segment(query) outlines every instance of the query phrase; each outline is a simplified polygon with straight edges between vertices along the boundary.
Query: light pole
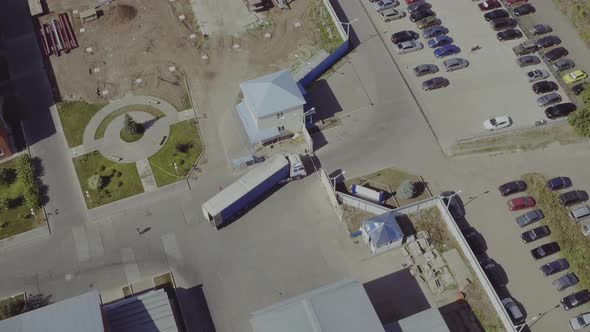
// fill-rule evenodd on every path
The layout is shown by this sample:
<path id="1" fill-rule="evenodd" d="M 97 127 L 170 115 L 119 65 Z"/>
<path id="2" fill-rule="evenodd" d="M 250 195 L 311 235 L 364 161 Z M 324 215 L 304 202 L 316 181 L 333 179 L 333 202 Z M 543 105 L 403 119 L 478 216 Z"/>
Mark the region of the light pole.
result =
<path id="1" fill-rule="evenodd" d="M 335 191 L 336 181 L 339 177 L 344 175 L 345 173 L 346 175 L 346 171 L 342 170 L 339 174 L 335 176 L 330 178 L 331 181 L 332 179 L 332 183 L 334 191 Z"/>
<path id="2" fill-rule="evenodd" d="M 453 197 L 463 192 L 461 191 L 463 190 L 460 190 L 458 191 L 453 194 L 449 196 L 442 196 L 442 197 L 448 198 L 448 201 L 446 205 L 447 210 L 451 202 L 452 197 Z"/>
<path id="3" fill-rule="evenodd" d="M 525 326 L 528 326 L 528 324 L 535 322 L 540 319 L 548 313 L 555 309 L 560 307 L 560 305 L 558 303 L 557 305 L 542 313 L 540 313 L 533 317 L 529 320 L 524 323 L 523 324 L 514 326 L 515 327 L 517 332 L 518 332 L 522 331 Z"/>

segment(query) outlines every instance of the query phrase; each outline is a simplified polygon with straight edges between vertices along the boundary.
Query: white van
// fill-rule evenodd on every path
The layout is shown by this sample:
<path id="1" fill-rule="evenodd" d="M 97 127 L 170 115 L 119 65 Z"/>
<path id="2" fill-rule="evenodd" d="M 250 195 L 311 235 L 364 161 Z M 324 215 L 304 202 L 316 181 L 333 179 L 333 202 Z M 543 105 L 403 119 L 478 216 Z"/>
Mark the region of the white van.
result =
<path id="1" fill-rule="evenodd" d="M 574 221 L 578 222 L 583 219 L 590 217 L 590 208 L 587 204 L 578 208 L 574 209 L 570 212 L 570 216 Z"/>

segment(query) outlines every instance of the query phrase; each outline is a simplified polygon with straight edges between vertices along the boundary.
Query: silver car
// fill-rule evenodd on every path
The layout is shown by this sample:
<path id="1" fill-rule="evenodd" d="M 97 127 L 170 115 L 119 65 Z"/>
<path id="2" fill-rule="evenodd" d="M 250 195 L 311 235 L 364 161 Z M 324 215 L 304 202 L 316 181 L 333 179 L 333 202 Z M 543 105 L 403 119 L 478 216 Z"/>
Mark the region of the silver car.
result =
<path id="1" fill-rule="evenodd" d="M 590 313 L 584 313 L 570 319 L 569 323 L 572 330 L 576 331 L 584 329 L 585 327 L 590 326 Z"/>
<path id="2" fill-rule="evenodd" d="M 548 77 L 549 77 L 549 73 L 545 70 L 541 69 L 534 69 L 536 70 L 529 71 L 527 74 L 528 81 L 532 83 L 533 82 L 544 79 Z"/>
<path id="3" fill-rule="evenodd" d="M 438 67 L 436 65 L 432 64 L 422 64 L 417 66 L 413 69 L 414 73 L 417 77 L 420 77 L 426 75 L 435 73 L 439 71 Z"/>
<path id="4" fill-rule="evenodd" d="M 553 92 L 546 94 L 538 98 L 537 97 L 537 102 L 540 107 L 546 106 L 557 103 L 562 101 L 562 97 L 557 93 L 556 92 Z"/>
<path id="5" fill-rule="evenodd" d="M 381 17 L 384 22 L 387 22 L 405 17 L 406 13 L 393 8 L 389 8 L 380 12 Z"/>
<path id="6" fill-rule="evenodd" d="M 461 58 L 450 58 L 452 59 L 445 60 L 443 63 L 446 72 L 450 72 L 468 67 L 469 66 L 469 62 L 465 59 Z"/>
<path id="7" fill-rule="evenodd" d="M 407 41 L 396 45 L 398 49 L 397 52 L 400 54 L 404 54 L 420 50 L 423 48 L 423 44 L 418 41 Z"/>
<path id="8" fill-rule="evenodd" d="M 539 58 L 537 56 L 531 55 L 526 55 L 516 59 L 518 65 L 522 68 L 527 66 L 539 64 L 541 62 Z"/>
<path id="9" fill-rule="evenodd" d="M 377 12 L 381 12 L 388 9 L 393 8 L 399 5 L 399 2 L 396 0 L 381 0 L 374 3 L 374 7 Z"/>

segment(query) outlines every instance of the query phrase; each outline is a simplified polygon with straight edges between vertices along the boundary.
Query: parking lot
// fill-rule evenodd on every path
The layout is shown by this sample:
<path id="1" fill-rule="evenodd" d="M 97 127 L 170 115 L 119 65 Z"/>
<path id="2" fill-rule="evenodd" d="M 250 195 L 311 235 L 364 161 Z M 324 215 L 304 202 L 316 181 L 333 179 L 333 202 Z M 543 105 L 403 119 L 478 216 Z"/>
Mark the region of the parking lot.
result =
<path id="1" fill-rule="evenodd" d="M 532 126 L 535 121 L 545 119 L 544 108 L 538 106 L 536 102 L 537 95 L 533 91 L 525 76 L 528 71 L 539 68 L 548 70 L 544 63 L 519 69 L 512 48 L 527 39 L 523 37 L 516 40 L 501 42 L 496 39 L 496 33 L 485 20 L 476 2 L 441 2 L 431 1 L 432 9 L 445 27 L 449 29 L 448 35 L 461 50 L 460 54 L 436 59 L 423 36 L 418 39 L 424 46 L 422 50 L 402 55 L 397 54 L 396 46 L 390 41 L 391 34 L 403 30 L 410 30 L 421 32 L 408 17 L 386 23 L 382 21 L 370 2 L 362 1 L 376 26 L 382 33 L 388 47 L 435 132 L 443 149 L 445 150 L 457 140 L 487 134 L 482 123 L 487 119 L 498 116 L 507 115 L 511 117 L 513 122 L 512 128 L 524 128 Z M 422 91 L 421 86 L 422 82 L 435 76 L 446 77 L 450 83 L 447 87 L 431 91 Z M 453 57 L 459 57 L 468 60 L 470 64 L 467 68 L 448 73 L 444 72 L 443 61 Z M 436 64 L 441 71 L 435 74 L 416 78 L 412 69 L 419 64 Z M 559 89 L 564 102 L 570 101 Z M 481 46 L 479 50 L 471 52 L 473 46 Z M 396 8 L 405 11 L 405 3 Z"/>

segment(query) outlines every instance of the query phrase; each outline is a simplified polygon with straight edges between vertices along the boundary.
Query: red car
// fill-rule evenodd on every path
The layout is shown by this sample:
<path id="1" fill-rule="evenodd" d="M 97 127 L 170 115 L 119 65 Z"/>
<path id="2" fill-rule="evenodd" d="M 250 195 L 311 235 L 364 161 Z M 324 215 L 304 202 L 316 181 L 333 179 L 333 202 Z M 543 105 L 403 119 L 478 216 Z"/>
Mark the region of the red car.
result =
<path id="1" fill-rule="evenodd" d="M 421 0 L 405 0 L 405 1 L 407 5 L 420 1 Z"/>
<path id="2" fill-rule="evenodd" d="M 508 201 L 507 204 L 510 210 L 511 211 L 515 211 L 533 207 L 536 205 L 536 202 L 532 197 L 528 196 L 524 196 L 516 198 L 515 198 Z"/>
<path id="3" fill-rule="evenodd" d="M 514 6 L 523 4 L 528 2 L 528 0 L 506 0 L 506 2 L 507 6 L 512 7 Z"/>
<path id="4" fill-rule="evenodd" d="M 486 0 L 478 5 L 481 11 L 487 11 L 501 7 L 501 5 L 499 1 L 497 0 Z"/>

